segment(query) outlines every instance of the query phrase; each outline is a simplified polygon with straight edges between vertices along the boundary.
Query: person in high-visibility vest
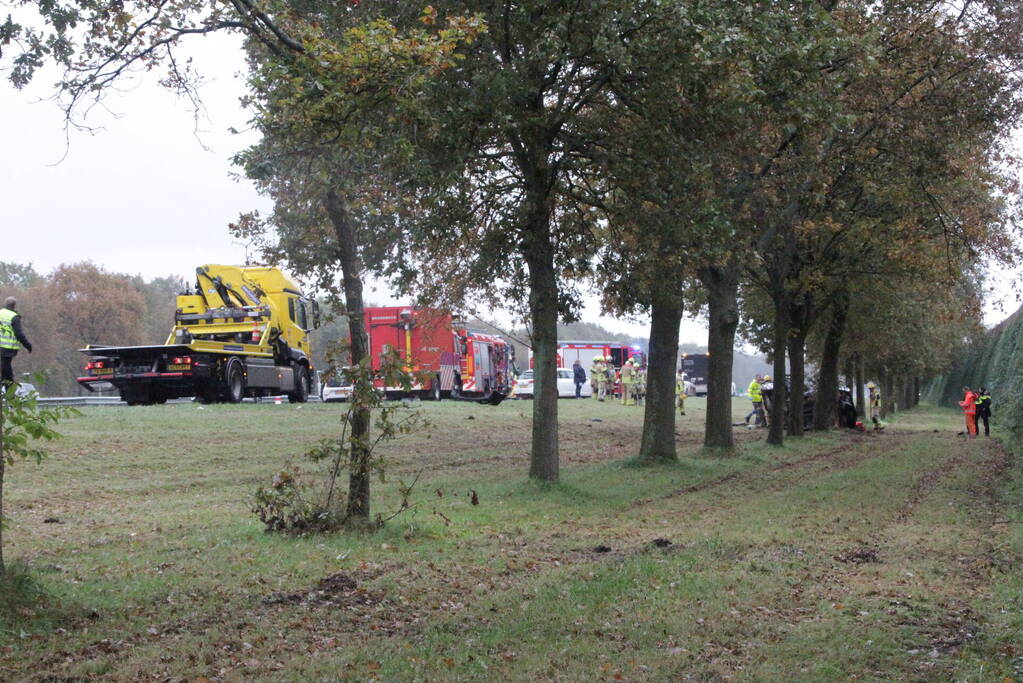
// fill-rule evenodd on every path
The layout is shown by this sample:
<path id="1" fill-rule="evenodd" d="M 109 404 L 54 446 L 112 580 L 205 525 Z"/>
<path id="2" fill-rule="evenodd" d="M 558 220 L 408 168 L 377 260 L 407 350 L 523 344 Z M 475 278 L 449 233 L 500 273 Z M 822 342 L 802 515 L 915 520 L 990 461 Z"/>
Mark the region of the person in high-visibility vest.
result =
<path id="1" fill-rule="evenodd" d="M 31 354 L 32 346 L 23 332 L 21 317 L 16 311 L 17 303 L 15 297 L 8 297 L 5 302 L 4 308 L 0 309 L 0 382 L 5 385 L 14 381 L 13 367 L 12 362 L 18 351 L 21 345 Z"/>
<path id="2" fill-rule="evenodd" d="M 990 436 L 989 419 L 992 414 L 991 412 L 992 400 L 990 395 L 985 387 L 981 387 L 978 396 L 976 400 L 977 412 L 976 416 L 978 433 L 981 420 L 983 423 L 986 437 Z"/>
<path id="3" fill-rule="evenodd" d="M 621 389 L 621 401 L 623 405 L 635 405 L 634 395 L 635 385 L 635 362 L 631 359 L 624 362 L 620 373 Z"/>
<path id="4" fill-rule="evenodd" d="M 676 391 L 677 403 L 680 413 L 682 416 L 686 415 L 685 410 L 685 400 L 687 396 L 687 386 L 688 376 L 683 370 L 678 370 L 676 378 Z"/>
<path id="5" fill-rule="evenodd" d="M 763 399 L 761 391 L 761 383 L 763 380 L 763 375 L 757 374 L 748 386 L 747 393 L 752 403 L 753 410 L 745 416 L 745 422 L 751 430 L 755 426 L 760 426 L 764 423 L 763 410 Z M 750 417 L 754 417 L 754 423 L 750 424 Z"/>

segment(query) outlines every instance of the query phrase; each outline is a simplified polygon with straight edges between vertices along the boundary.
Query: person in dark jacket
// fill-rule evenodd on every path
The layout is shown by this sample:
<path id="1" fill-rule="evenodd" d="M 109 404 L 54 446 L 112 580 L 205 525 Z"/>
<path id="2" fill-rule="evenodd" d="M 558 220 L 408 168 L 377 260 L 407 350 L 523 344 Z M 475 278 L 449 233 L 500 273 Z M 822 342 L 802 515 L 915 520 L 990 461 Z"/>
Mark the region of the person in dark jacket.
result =
<path id="1" fill-rule="evenodd" d="M 992 400 L 986 388 L 982 387 L 979 392 L 976 401 L 976 418 L 978 425 L 978 432 L 980 422 L 983 422 L 984 429 L 986 437 L 990 436 L 989 425 L 989 419 L 992 414 L 991 410 L 992 404 Z"/>
<path id="2" fill-rule="evenodd" d="M 22 326 L 21 316 L 16 312 L 17 302 L 14 297 L 8 297 L 5 302 L 4 308 L 0 309 L 0 383 L 6 385 L 14 381 L 13 367 L 12 362 L 19 349 L 19 344 L 31 353 L 32 345 L 25 336 Z"/>
<path id="3" fill-rule="evenodd" d="M 577 358 L 573 365 L 573 373 L 575 388 L 575 398 L 581 398 L 581 387 L 586 383 L 587 379 L 585 371 L 580 362 Z"/>

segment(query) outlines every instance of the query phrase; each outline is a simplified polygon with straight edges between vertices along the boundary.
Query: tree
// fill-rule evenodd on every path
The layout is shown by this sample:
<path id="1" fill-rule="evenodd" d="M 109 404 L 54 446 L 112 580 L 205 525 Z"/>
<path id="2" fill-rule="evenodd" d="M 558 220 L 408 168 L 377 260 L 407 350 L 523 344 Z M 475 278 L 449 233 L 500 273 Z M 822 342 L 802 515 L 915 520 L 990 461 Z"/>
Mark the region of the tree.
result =
<path id="1" fill-rule="evenodd" d="M 26 289 L 39 283 L 41 277 L 35 270 L 31 264 L 22 264 L 0 261 L 0 287 L 5 289 L 9 288 L 17 290 L 21 290 Z"/>
<path id="2" fill-rule="evenodd" d="M 705 4 L 670 2 L 659 24 L 666 30 L 646 35 L 634 49 L 633 70 L 622 74 L 605 106 L 615 113 L 600 119 L 596 128 L 606 139 L 600 175 L 592 184 L 609 216 L 607 269 L 619 271 L 604 290 L 622 308 L 647 305 L 651 311 L 650 399 L 647 403 L 640 459 L 674 459 L 674 372 L 684 287 L 690 288 L 689 304 L 706 304 L 709 320 L 710 369 L 705 447 L 732 448 L 731 387 L 735 329 L 738 323 L 737 286 L 755 226 L 750 203 L 788 136 L 777 120 L 796 116 L 805 105 L 802 92 L 807 73 L 819 69 L 831 37 L 825 29 L 804 30 L 817 16 L 816 6 L 762 6 L 752 13 L 740 4 Z"/>
<path id="3" fill-rule="evenodd" d="M 82 364 L 82 357 L 78 350 L 88 344 L 135 345 L 141 343 L 146 305 L 142 295 L 133 285 L 129 277 L 111 273 L 89 262 L 60 266 L 46 279 L 46 300 L 55 324 L 55 359 L 70 383 L 77 376 Z"/>
<path id="4" fill-rule="evenodd" d="M 1014 78 L 987 68 L 991 63 L 1015 57 L 1001 53 L 1006 45 L 989 37 L 998 33 L 989 16 L 975 7 L 951 15 L 929 2 L 882 5 L 850 3 L 834 12 L 835 20 L 856 47 L 834 72 L 839 75 L 814 126 L 813 118 L 796 127 L 784 157 L 772 172 L 773 195 L 765 205 L 765 228 L 758 246 L 765 266 L 754 280 L 771 295 L 776 379 L 784 376 L 786 348 L 792 365 L 791 433 L 801 434 L 803 355 L 810 322 L 818 318 L 823 303 L 844 298 L 835 283 L 888 258 L 888 253 L 912 244 L 912 255 L 940 253 L 926 247 L 932 239 L 940 245 L 961 243 L 936 217 L 932 188 L 958 182 L 957 149 L 969 148 L 983 156 L 999 148 L 999 129 L 1017 116 Z M 1003 242 L 997 230 L 983 231 L 975 221 L 968 231 L 994 246 Z M 780 443 L 783 423 L 780 411 L 772 423 L 771 442 Z M 885 16 L 881 31 L 874 30 L 876 10 Z M 837 363 L 828 361 L 829 373 L 837 374 Z"/>
<path id="5" fill-rule="evenodd" d="M 423 27 L 401 32 L 384 18 L 353 26 L 298 22 L 283 25 L 304 47 L 281 58 L 258 41 L 249 44 L 253 74 L 250 81 L 254 125 L 262 134 L 262 140 L 235 159 L 275 203 L 275 213 L 266 220 L 249 215 L 233 227 L 236 235 L 260 239 L 267 258 L 287 261 L 297 273 L 313 278 L 319 287 L 343 303 L 350 336 L 349 355 L 358 394 L 373 393 L 363 295 L 363 274 L 367 264 L 379 272 L 399 241 L 395 232 L 400 228 L 390 207 L 402 203 L 402 190 L 393 179 L 403 166 L 412 164 L 410 132 L 416 123 L 418 96 L 429 80 L 458 63 L 457 47 L 474 40 L 483 27 L 476 19 L 451 18 L 438 30 L 429 30 L 437 21 L 436 11 L 428 9 L 420 18 Z M 349 483 L 346 520 L 362 523 L 370 517 L 371 443 L 370 435 L 372 402 L 362 401 L 344 421 L 349 459 Z"/>
<path id="6" fill-rule="evenodd" d="M 581 130 L 586 110 L 608 93 L 609 85 L 618 72 L 628 69 L 632 39 L 655 26 L 655 1 L 588 0 L 572 3 L 529 0 L 517 3 L 462 1 L 439 4 L 449 12 L 481 16 L 489 29 L 430 92 L 430 108 L 437 124 L 421 149 L 427 172 L 415 188 L 421 201 L 409 221 L 415 260 L 405 268 L 406 275 L 451 279 L 449 291 L 480 293 L 494 300 L 504 300 L 527 312 L 531 324 L 536 384 L 533 412 L 530 478 L 551 482 L 559 477 L 558 412 L 556 381 L 557 322 L 574 320 L 580 296 L 572 282 L 589 270 L 595 247 L 594 231 L 600 229 L 597 213 L 583 210 L 575 197 L 600 140 L 589 140 Z"/>

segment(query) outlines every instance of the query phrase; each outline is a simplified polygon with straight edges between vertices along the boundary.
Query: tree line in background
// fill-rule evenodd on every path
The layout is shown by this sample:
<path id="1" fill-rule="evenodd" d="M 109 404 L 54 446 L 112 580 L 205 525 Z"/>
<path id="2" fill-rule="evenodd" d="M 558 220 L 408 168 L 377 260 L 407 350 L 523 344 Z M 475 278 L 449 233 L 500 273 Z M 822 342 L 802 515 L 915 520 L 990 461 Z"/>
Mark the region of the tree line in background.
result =
<path id="1" fill-rule="evenodd" d="M 777 379 L 769 442 L 799 437 L 807 361 L 819 368 L 815 427 L 832 425 L 840 373 L 879 379 L 888 402 L 946 367 L 952 354 L 979 325 L 983 265 L 1013 263 L 1019 256 L 1010 132 L 1020 123 L 1023 6 L 999 0 L 822 0 L 697 2 L 693 0 L 439 1 L 425 7 L 403 1 L 232 0 L 228 3 L 58 0 L 39 4 L 32 22 L 4 24 L 0 44 L 16 46 L 10 78 L 20 86 L 47 60 L 64 67 L 59 89 L 70 121 L 134 68 L 165 68 L 167 84 L 196 97 L 196 73 L 177 52 L 183 39 L 222 30 L 241 33 L 250 70 L 247 105 L 262 139 L 234 160 L 276 206 L 271 215 L 246 214 L 230 229 L 335 298 L 349 319 L 353 361 L 366 359 L 361 278 L 371 272 L 424 303 L 457 305 L 471 298 L 511 306 L 530 326 L 536 371 L 530 477 L 556 481 L 559 461 L 555 362 L 558 322 L 576 319 L 584 292 L 599 292 L 608 311 L 651 314 L 649 377 L 640 460 L 675 460 L 674 368 L 680 321 L 686 312 L 706 311 L 711 364 L 705 446 L 732 448 L 730 386 L 736 334 L 769 352 Z"/>

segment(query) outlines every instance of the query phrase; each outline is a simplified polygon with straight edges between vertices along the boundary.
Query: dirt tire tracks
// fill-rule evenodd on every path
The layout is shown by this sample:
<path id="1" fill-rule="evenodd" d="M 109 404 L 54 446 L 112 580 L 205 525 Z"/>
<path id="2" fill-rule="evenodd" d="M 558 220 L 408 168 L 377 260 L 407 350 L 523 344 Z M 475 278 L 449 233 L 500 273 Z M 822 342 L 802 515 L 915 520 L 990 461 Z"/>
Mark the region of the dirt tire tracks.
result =
<path id="1" fill-rule="evenodd" d="M 835 461 L 830 465 L 823 468 L 818 473 L 823 474 L 837 470 L 852 467 L 866 460 L 882 456 L 892 449 L 908 440 L 909 431 L 890 435 L 895 439 L 886 441 L 887 448 L 882 452 L 875 453 L 865 450 L 849 458 L 838 457 L 870 442 L 867 437 L 853 436 L 838 447 L 796 460 L 776 463 L 767 467 L 755 467 L 745 470 L 733 472 L 717 478 L 680 488 L 659 496 L 637 500 L 622 509 L 624 513 L 657 502 L 705 491 L 732 483 L 755 482 L 764 474 L 803 468 L 825 461 Z M 787 486 L 764 486 L 759 491 L 776 490 Z M 798 481 L 806 477 L 801 477 L 792 481 Z"/>

